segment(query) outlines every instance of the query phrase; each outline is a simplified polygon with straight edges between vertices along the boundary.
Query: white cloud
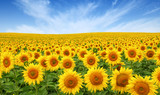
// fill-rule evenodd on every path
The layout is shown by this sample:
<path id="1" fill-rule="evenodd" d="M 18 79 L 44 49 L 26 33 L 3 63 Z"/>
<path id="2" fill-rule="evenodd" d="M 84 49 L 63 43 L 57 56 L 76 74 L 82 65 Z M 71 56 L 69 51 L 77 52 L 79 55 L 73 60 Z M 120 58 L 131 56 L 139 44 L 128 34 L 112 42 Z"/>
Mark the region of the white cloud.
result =
<path id="1" fill-rule="evenodd" d="M 155 9 L 148 11 L 145 13 L 143 14 L 146 15 L 151 14 L 160 10 L 160 8 L 155 8 Z"/>
<path id="2" fill-rule="evenodd" d="M 43 31 L 38 28 L 30 26 L 24 25 L 20 25 L 22 26 L 17 26 L 16 29 L 9 29 L 5 32 L 11 32 L 24 33 L 43 33 Z"/>
<path id="3" fill-rule="evenodd" d="M 112 3 L 112 6 L 115 6 L 117 4 L 118 0 L 114 0 Z"/>
<path id="4" fill-rule="evenodd" d="M 160 32 L 160 26 L 159 28 L 160 24 L 159 21 L 160 23 L 160 18 L 155 18 L 153 19 L 149 18 L 151 19 L 145 18 L 143 19 L 139 19 L 134 21 L 122 23 L 114 27 L 107 30 L 105 31 L 110 32 Z"/>
<path id="5" fill-rule="evenodd" d="M 85 5 L 81 5 L 73 7 L 71 9 L 64 12 L 62 12 L 58 11 L 58 14 L 53 14 L 55 15 L 51 16 L 51 10 L 49 6 L 50 2 L 49 0 L 19 0 L 18 3 L 21 7 L 25 13 L 35 18 L 36 24 L 36 26 L 22 25 L 17 26 L 15 29 L 9 29 L 6 31 L 11 32 L 31 33 L 35 33 L 54 34 L 59 34 L 78 33 L 91 32 L 116 31 L 120 31 L 124 32 L 124 31 L 128 32 L 132 31 L 142 31 L 137 29 L 143 29 L 143 31 L 150 31 L 148 30 L 144 30 L 146 26 L 149 29 L 152 29 L 152 31 L 158 31 L 156 30 L 160 28 L 157 28 L 159 24 L 157 23 L 157 27 L 156 24 L 153 28 L 149 26 L 154 22 L 156 22 L 154 19 L 154 21 L 147 22 L 147 19 L 143 20 L 138 20 L 136 21 L 123 23 L 113 28 L 108 29 L 108 27 L 112 26 L 112 24 L 113 24 L 119 21 L 119 20 L 136 6 L 135 1 L 136 0 L 134 0 L 131 2 L 122 7 L 122 6 L 118 8 L 113 8 L 106 10 L 106 12 L 102 15 L 98 16 L 95 14 L 96 15 L 91 15 L 91 14 L 99 5 L 95 3 L 89 3 Z M 137 23 L 140 26 L 135 27 Z M 118 2 L 116 0 L 114 1 Z M 53 10 L 56 11 L 56 10 L 57 9 Z"/>

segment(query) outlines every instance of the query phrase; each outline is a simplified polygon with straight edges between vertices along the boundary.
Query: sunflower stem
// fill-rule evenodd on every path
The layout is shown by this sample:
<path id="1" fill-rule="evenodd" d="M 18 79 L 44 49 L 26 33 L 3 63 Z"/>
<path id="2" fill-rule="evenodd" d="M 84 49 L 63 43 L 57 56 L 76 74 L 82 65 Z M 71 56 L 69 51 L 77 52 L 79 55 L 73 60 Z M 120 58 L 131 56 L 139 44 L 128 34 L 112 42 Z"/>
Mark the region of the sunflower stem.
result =
<path id="1" fill-rule="evenodd" d="M 47 72 L 45 68 L 45 77 L 46 87 L 46 91 L 48 89 L 48 85 L 47 78 Z"/>
<path id="2" fill-rule="evenodd" d="M 35 89 L 36 87 L 36 95 L 38 95 L 38 88 L 37 83 Z"/>
<path id="3" fill-rule="evenodd" d="M 131 69 L 133 69 L 133 61 L 131 61 Z"/>
<path id="4" fill-rule="evenodd" d="M 1 78 L 0 80 L 0 87 L 1 89 Z M 2 90 L 0 89 L 0 93 L 2 93 Z"/>
<path id="5" fill-rule="evenodd" d="M 17 86 L 18 87 L 16 79 L 16 75 L 15 70 L 14 68 L 13 71 L 15 77 L 14 82 L 15 80 L 15 86 Z M 16 92 L 16 95 L 18 95 L 18 89 Z"/>

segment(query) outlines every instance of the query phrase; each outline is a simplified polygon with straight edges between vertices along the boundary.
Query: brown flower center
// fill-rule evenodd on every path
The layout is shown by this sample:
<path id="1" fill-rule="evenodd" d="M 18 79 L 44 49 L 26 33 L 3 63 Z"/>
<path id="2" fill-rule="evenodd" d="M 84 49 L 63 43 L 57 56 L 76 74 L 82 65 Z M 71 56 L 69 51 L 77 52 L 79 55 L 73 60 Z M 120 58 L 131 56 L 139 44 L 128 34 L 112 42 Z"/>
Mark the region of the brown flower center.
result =
<path id="1" fill-rule="evenodd" d="M 129 57 L 134 58 L 136 55 L 136 51 L 134 50 L 129 50 L 128 53 Z"/>
<path id="2" fill-rule="evenodd" d="M 38 74 L 38 70 L 34 69 L 32 69 L 28 71 L 28 76 L 32 79 L 36 79 L 37 78 L 39 73 Z"/>
<path id="3" fill-rule="evenodd" d="M 145 50 L 145 46 L 141 46 L 141 50 L 144 51 Z"/>
<path id="4" fill-rule="evenodd" d="M 68 88 L 73 88 L 77 86 L 78 82 L 77 78 L 72 75 L 70 75 L 66 77 L 64 81 L 64 85 Z"/>
<path id="5" fill-rule="evenodd" d="M 51 60 L 50 58 L 50 64 L 53 68 L 54 67 L 58 65 L 58 60 L 56 58 L 52 58 Z"/>
<path id="6" fill-rule="evenodd" d="M 154 54 L 155 53 L 151 50 L 150 50 L 146 53 L 147 57 L 152 58 Z"/>
<path id="7" fill-rule="evenodd" d="M 101 55 L 103 57 L 107 56 L 106 55 L 106 52 L 102 52 Z"/>
<path id="8" fill-rule="evenodd" d="M 41 62 L 41 64 L 43 67 L 47 67 L 46 62 L 46 60 L 44 58 Z"/>
<path id="9" fill-rule="evenodd" d="M 118 50 L 119 51 L 123 50 L 119 47 Z"/>
<path id="10" fill-rule="evenodd" d="M 128 78 L 130 77 L 126 74 L 119 74 L 116 79 L 116 84 L 121 87 L 125 87 L 128 83 Z"/>
<path id="11" fill-rule="evenodd" d="M 50 55 L 50 52 L 48 51 L 47 50 L 46 55 Z"/>
<path id="12" fill-rule="evenodd" d="M 64 53 L 64 55 L 69 56 L 70 52 L 69 54 L 69 50 L 65 50 Z"/>
<path id="13" fill-rule="evenodd" d="M 28 61 L 28 57 L 26 55 L 22 55 L 24 56 L 21 56 L 20 61 L 21 59 L 21 62 L 25 63 L 23 62 Z"/>
<path id="14" fill-rule="evenodd" d="M 35 59 L 37 59 L 41 56 L 37 53 L 35 53 L 35 57 L 34 55 Z"/>
<path id="15" fill-rule="evenodd" d="M 158 77 L 159 82 L 160 80 L 160 73 L 159 73 L 157 79 Z"/>
<path id="16" fill-rule="evenodd" d="M 5 59 L 4 57 L 3 64 L 6 68 L 10 66 L 11 63 L 9 58 L 7 56 Z"/>
<path id="17" fill-rule="evenodd" d="M 158 58 L 160 61 L 160 55 L 159 53 Z"/>
<path id="18" fill-rule="evenodd" d="M 57 54 L 60 54 L 60 51 L 56 51 Z"/>
<path id="19" fill-rule="evenodd" d="M 117 56 L 116 52 L 111 52 L 109 55 L 109 60 L 114 61 L 116 61 L 118 58 L 118 54 Z"/>
<path id="20" fill-rule="evenodd" d="M 141 82 L 139 82 L 135 84 L 134 88 L 137 93 L 137 94 L 142 95 L 148 95 L 149 91 L 149 87 L 147 83 Z"/>
<path id="21" fill-rule="evenodd" d="M 91 65 L 95 64 L 95 60 L 94 56 L 90 56 L 87 58 L 87 62 L 90 66 Z"/>
<path id="22" fill-rule="evenodd" d="M 91 83 L 94 85 L 98 85 L 102 84 L 103 80 L 103 77 L 101 73 L 97 72 L 93 72 L 90 76 L 90 78 L 89 78 Z"/>
<path id="23" fill-rule="evenodd" d="M 85 51 L 82 51 L 80 54 L 81 57 L 84 58 L 84 55 L 87 54 Z"/>
<path id="24" fill-rule="evenodd" d="M 68 59 L 66 59 L 65 61 L 64 59 L 63 66 L 63 67 L 67 68 L 67 69 L 71 67 L 72 65 L 72 61 Z"/>

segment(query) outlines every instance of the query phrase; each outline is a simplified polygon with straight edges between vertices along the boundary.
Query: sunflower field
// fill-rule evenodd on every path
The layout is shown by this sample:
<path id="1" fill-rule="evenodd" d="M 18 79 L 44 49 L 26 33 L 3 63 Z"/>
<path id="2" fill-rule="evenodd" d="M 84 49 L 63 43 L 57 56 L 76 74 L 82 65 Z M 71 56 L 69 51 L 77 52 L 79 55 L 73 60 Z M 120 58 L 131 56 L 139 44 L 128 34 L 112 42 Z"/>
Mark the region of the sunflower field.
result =
<path id="1" fill-rule="evenodd" d="M 70 34 L 36 34 L 14 33 L 0 33 L 0 95 L 160 95 L 160 33 L 92 33 Z"/>

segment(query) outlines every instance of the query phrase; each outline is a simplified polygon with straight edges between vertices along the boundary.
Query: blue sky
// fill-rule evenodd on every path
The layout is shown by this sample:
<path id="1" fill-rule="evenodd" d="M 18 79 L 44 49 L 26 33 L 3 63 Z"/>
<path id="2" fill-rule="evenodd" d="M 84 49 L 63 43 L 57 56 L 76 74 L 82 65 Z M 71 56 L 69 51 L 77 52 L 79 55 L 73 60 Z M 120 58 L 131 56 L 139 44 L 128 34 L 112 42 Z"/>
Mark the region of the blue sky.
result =
<path id="1" fill-rule="evenodd" d="M 64 34 L 75 33 L 98 32 L 160 32 L 160 0 L 0 0 L 0 32 L 8 32 L 27 33 L 31 33 L 52 34 Z"/>

